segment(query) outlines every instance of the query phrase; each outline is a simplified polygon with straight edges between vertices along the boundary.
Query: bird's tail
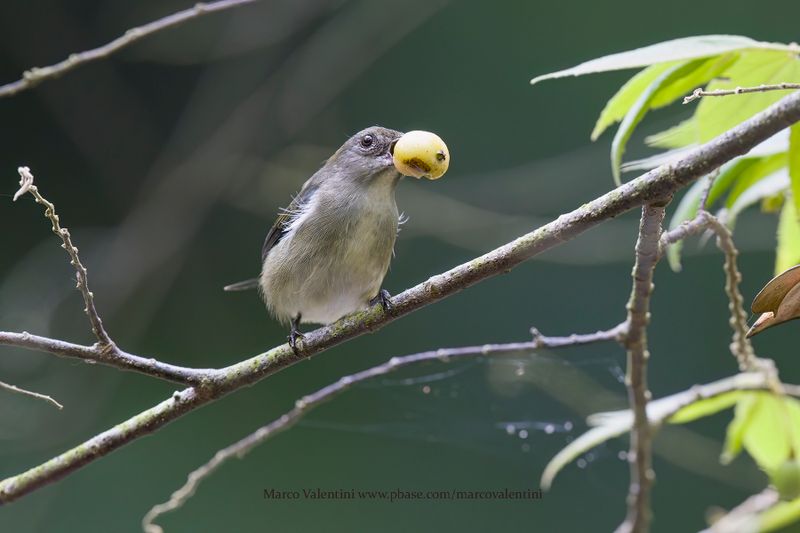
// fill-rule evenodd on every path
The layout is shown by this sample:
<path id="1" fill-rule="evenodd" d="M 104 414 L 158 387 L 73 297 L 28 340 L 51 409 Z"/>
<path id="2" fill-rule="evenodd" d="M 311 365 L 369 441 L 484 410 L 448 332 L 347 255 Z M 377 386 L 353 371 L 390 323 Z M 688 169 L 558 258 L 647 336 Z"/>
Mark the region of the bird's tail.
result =
<path id="1" fill-rule="evenodd" d="M 250 279 L 231 284 L 224 287 L 224 291 L 229 292 L 250 290 L 258 287 L 259 278 Z"/>

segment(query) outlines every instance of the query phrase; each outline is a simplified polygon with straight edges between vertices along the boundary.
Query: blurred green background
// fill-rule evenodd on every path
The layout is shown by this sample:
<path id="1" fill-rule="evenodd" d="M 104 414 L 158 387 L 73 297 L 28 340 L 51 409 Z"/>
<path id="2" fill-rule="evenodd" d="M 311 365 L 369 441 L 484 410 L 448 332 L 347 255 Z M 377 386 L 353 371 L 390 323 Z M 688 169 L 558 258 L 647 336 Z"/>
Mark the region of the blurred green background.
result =
<path id="1" fill-rule="evenodd" d="M 258 273 L 261 244 L 278 208 L 346 137 L 368 125 L 433 130 L 446 139 L 454 159 L 447 177 L 436 182 L 403 182 L 397 202 L 407 216 L 385 286 L 393 294 L 528 231 L 612 188 L 608 154 L 610 133 L 592 146 L 587 135 L 603 105 L 631 71 L 528 85 L 530 77 L 601 55 L 672 38 L 707 33 L 730 33 L 783 42 L 797 40 L 797 0 L 702 2 L 680 0 L 656 5 L 645 2 L 315 1 L 269 1 L 203 18 L 142 41 L 129 49 L 0 103 L 0 328 L 92 343 L 68 261 L 39 209 L 28 196 L 12 205 L 17 165 L 29 165 L 83 254 L 98 306 L 113 337 L 126 350 L 189 366 L 225 366 L 283 342 L 286 332 L 268 317 L 256 294 L 225 294 L 221 286 Z M 611 531 L 624 517 L 629 468 L 619 455 L 628 439 L 613 440 L 568 467 L 541 501 L 281 502 L 262 499 L 263 489 L 477 490 L 537 488 L 541 470 L 554 453 L 583 431 L 586 413 L 625 406 L 623 351 L 611 344 L 529 356 L 420 366 L 358 386 L 206 481 L 185 507 L 160 521 L 170 531 L 523 531 Z M 143 514 L 184 482 L 186 474 L 221 448 L 288 410 L 296 399 L 348 374 L 400 355 L 434 348 L 528 339 L 531 325 L 552 336 L 611 327 L 624 318 L 638 214 L 632 212 L 514 270 L 291 368 L 194 413 L 0 510 L 0 531 L 137 531 Z M 0 391 L 0 476 L 12 476 L 167 398 L 176 386 L 146 377 L 0 346 L 0 380 L 52 395 L 67 407 L 60 412 L 37 400 Z M 733 373 L 720 254 L 691 242 L 680 275 L 659 266 L 653 303 L 650 384 L 658 397 Z M 116 37 L 126 29 L 189 6 L 190 2 L 10 0 L 0 3 L 0 82 L 15 80 L 26 67 L 47 65 Z M 728 412 L 688 426 L 662 430 L 656 442 L 655 531 L 700 530 L 709 506 L 731 507 L 764 486 L 766 480 L 746 456 L 725 468 L 717 463 Z M 747 301 L 771 277 L 776 220 L 752 211 L 736 225 Z M 800 331 L 791 323 L 755 339 L 758 354 L 776 358 L 785 381 L 800 382 L 794 350 Z M 690 111 L 678 105 L 650 115 L 637 137 L 664 127 Z M 646 154 L 634 138 L 627 157 Z"/>

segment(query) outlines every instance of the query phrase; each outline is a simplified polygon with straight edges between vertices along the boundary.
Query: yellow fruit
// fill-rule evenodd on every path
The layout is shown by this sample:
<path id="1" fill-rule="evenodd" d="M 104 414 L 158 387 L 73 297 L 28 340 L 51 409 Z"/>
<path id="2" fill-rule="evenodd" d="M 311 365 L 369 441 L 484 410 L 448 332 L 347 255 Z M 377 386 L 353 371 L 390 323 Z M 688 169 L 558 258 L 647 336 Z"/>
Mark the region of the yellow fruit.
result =
<path id="1" fill-rule="evenodd" d="M 418 178 L 424 177 L 431 180 L 440 179 L 448 169 L 450 156 L 447 147 L 442 139 L 436 134 L 425 131 L 411 131 L 406 133 L 397 141 L 393 151 L 393 157 L 394 165 L 401 174 Z"/>

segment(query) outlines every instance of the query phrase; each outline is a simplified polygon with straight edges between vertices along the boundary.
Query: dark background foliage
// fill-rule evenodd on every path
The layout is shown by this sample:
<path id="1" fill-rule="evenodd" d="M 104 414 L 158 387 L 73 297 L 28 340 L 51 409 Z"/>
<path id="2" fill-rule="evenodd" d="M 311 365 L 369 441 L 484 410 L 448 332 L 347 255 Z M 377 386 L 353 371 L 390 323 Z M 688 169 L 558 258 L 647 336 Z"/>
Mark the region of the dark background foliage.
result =
<path id="1" fill-rule="evenodd" d="M 450 173 L 440 182 L 402 182 L 397 202 L 411 219 L 403 228 L 386 286 L 393 293 L 511 239 L 608 190 L 612 185 L 608 157 L 609 133 L 593 146 L 587 137 L 603 104 L 630 72 L 550 82 L 530 88 L 529 77 L 598 56 L 684 35 L 730 33 L 787 42 L 797 39 L 798 6 L 795 0 L 708 2 L 438 2 L 266 1 L 205 18 L 147 39 L 121 53 L 0 103 L 0 329 L 29 331 L 81 342 L 92 342 L 66 257 L 30 197 L 12 205 L 17 165 L 30 165 L 44 194 L 55 204 L 84 256 L 100 310 L 113 337 L 127 350 L 190 366 L 224 366 L 283 342 L 285 331 L 269 319 L 255 294 L 224 294 L 222 285 L 256 274 L 262 239 L 277 209 L 347 136 L 370 124 L 436 131 L 448 142 L 453 158 Z M 622 519 L 629 470 L 619 456 L 627 440 L 614 440 L 567 468 L 541 501 L 269 501 L 262 489 L 515 490 L 534 488 L 548 458 L 583 430 L 586 413 L 624 406 L 623 352 L 609 344 L 535 356 L 422 366 L 355 388 L 205 483 L 185 508 L 163 519 L 169 531 L 448 530 L 610 530 Z M 525 339 L 532 324 L 550 335 L 609 328 L 623 319 L 638 215 L 632 214 L 610 222 L 502 277 L 491 280 L 200 410 L 57 483 L 0 510 L 2 531 L 136 531 L 142 514 L 183 482 L 186 473 L 230 442 L 286 411 L 295 399 L 342 376 L 399 355 L 438 347 Z M 0 379 L 56 396 L 67 407 L 61 412 L 29 398 L 0 392 L 0 476 L 35 465 L 167 397 L 176 387 L 137 375 L 2 347 Z M 650 380 L 656 396 L 736 372 L 727 348 L 729 336 L 720 254 L 691 243 L 680 275 L 659 266 L 653 305 Z M 187 2 L 13 0 L 0 4 L 0 81 L 13 81 L 25 68 L 53 63 L 74 52 L 104 43 L 131 27 L 188 6 Z M 746 456 L 723 468 L 717 460 L 728 412 L 689 426 L 663 430 L 656 441 L 655 531 L 699 529 L 709 505 L 730 507 L 767 483 Z M 748 300 L 772 274 L 775 217 L 752 212 L 737 224 L 736 238 L 742 249 L 743 292 Z M 760 355 L 777 358 L 785 381 L 800 381 L 794 350 L 799 330 L 792 325 L 772 330 L 755 343 Z M 650 116 L 641 133 L 656 131 L 688 110 L 675 106 Z"/>

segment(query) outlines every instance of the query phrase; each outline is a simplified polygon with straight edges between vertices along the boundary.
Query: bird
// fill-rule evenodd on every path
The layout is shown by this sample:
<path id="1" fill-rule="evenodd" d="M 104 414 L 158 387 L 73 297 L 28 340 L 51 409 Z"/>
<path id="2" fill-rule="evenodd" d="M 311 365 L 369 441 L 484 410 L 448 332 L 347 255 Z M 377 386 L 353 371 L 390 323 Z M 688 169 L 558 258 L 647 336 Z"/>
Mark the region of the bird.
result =
<path id="1" fill-rule="evenodd" d="M 304 337 L 299 325 L 305 323 L 329 324 L 352 312 L 380 303 L 385 311 L 391 310 L 391 296 L 381 287 L 391 261 L 400 220 L 394 192 L 403 175 L 393 159 L 395 145 L 404 134 L 398 131 L 373 125 L 353 135 L 305 182 L 288 207 L 282 210 L 267 234 L 261 253 L 262 266 L 260 277 L 225 286 L 226 292 L 258 288 L 270 314 L 282 323 L 290 326 L 289 345 L 298 354 L 298 340 Z M 432 179 L 424 155 L 409 160 L 416 177 L 426 176 Z M 427 132 L 413 132 L 434 136 L 444 148 L 436 150 L 431 165 L 445 162 L 449 156 L 441 139 Z M 414 137 L 425 141 L 428 137 Z"/>

